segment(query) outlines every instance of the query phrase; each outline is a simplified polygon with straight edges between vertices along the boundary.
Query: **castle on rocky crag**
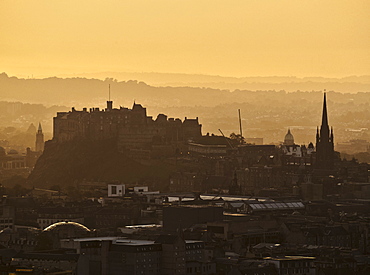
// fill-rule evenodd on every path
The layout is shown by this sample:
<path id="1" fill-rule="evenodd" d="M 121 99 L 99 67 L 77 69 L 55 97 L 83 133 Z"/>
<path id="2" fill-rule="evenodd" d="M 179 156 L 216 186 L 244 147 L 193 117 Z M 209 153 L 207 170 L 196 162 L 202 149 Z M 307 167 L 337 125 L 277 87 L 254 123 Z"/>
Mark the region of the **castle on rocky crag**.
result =
<path id="1" fill-rule="evenodd" d="M 147 116 L 146 108 L 139 104 L 134 103 L 132 109 L 122 107 L 118 108 L 113 108 L 113 101 L 107 101 L 107 107 L 101 110 L 98 108 L 85 108 L 81 111 L 77 111 L 74 107 L 70 112 L 58 112 L 56 117 L 54 117 L 53 136 L 53 141 L 57 143 L 61 143 L 74 140 L 106 140 L 110 139 L 116 141 L 118 151 L 129 151 L 138 153 L 150 154 L 154 151 L 161 152 L 161 154 L 170 155 L 179 150 L 180 145 L 188 141 L 201 137 L 201 124 L 199 124 L 198 117 L 195 119 L 189 119 L 185 117 L 184 121 L 177 118 L 169 118 L 163 114 L 159 114 L 155 120 L 151 116 Z"/>

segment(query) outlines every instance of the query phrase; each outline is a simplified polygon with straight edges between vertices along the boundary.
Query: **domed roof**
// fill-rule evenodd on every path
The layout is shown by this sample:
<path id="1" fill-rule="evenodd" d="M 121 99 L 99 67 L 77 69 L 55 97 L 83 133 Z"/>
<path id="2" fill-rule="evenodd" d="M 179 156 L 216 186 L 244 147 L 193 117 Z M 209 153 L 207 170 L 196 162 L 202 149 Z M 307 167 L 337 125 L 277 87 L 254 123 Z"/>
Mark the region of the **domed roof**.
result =
<path id="1" fill-rule="evenodd" d="M 81 224 L 76 222 L 65 221 L 63 222 L 59 222 L 52 224 L 44 229 L 44 231 L 51 231 L 59 229 L 59 228 L 68 226 L 71 227 L 71 226 L 74 227 L 79 230 L 87 232 L 90 232 L 91 230 L 85 226 Z"/>
<path id="2" fill-rule="evenodd" d="M 285 136 L 284 141 L 284 145 L 294 145 L 294 138 L 290 131 L 290 129 L 288 129 L 288 131 L 286 135 Z"/>

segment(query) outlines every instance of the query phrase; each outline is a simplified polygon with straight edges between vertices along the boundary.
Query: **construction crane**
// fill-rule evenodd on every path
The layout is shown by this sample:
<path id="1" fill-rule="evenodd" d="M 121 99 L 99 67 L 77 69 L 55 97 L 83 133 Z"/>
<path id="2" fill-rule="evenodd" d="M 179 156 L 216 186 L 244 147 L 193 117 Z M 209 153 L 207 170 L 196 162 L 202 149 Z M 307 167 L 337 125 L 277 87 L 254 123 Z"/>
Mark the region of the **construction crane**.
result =
<path id="1" fill-rule="evenodd" d="M 224 137 L 231 148 L 235 148 L 234 147 L 227 137 L 225 136 L 221 130 L 222 129 L 218 129 L 222 135 Z"/>

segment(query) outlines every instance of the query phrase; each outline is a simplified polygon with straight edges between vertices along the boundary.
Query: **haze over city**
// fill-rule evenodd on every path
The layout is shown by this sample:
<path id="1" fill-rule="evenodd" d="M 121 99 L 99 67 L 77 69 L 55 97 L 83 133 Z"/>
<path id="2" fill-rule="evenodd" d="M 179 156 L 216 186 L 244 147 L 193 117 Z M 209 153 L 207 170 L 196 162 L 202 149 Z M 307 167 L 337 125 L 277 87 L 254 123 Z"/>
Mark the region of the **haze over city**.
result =
<path id="1" fill-rule="evenodd" d="M 141 274 L 174 275 L 274 275 L 283 274 L 306 275 L 370 275 L 370 1 L 366 0 L 231 0 L 109 0 L 47 1 L 1 0 L 0 9 L 0 274 L 59 274 L 98 275 Z"/>

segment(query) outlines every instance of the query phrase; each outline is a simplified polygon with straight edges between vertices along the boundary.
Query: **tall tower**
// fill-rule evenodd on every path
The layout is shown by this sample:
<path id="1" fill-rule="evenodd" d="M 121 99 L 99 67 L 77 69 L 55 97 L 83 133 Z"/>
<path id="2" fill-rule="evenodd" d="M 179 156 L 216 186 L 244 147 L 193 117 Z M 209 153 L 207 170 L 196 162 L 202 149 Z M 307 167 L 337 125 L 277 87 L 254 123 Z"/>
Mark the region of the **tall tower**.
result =
<path id="1" fill-rule="evenodd" d="M 324 93 L 323 111 L 322 116 L 322 123 L 320 128 L 320 132 L 317 127 L 316 140 L 316 168 L 323 170 L 329 170 L 333 169 L 334 159 L 334 141 L 333 128 L 329 129 L 327 112 L 326 97 L 326 93 Z"/>
<path id="2" fill-rule="evenodd" d="M 38 152 L 42 152 L 44 149 L 44 135 L 42 131 L 41 123 L 39 123 L 38 130 L 36 134 L 36 138 L 35 151 Z"/>

